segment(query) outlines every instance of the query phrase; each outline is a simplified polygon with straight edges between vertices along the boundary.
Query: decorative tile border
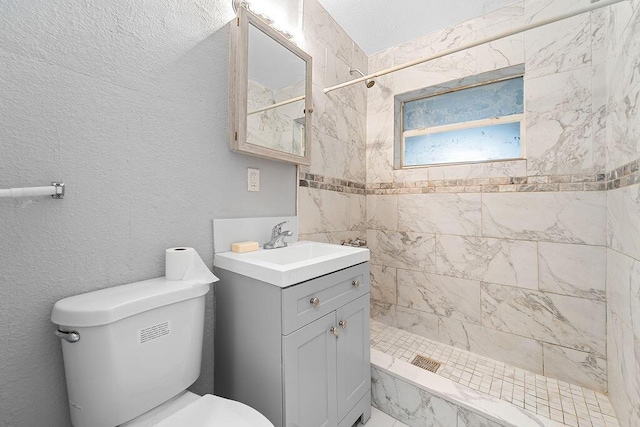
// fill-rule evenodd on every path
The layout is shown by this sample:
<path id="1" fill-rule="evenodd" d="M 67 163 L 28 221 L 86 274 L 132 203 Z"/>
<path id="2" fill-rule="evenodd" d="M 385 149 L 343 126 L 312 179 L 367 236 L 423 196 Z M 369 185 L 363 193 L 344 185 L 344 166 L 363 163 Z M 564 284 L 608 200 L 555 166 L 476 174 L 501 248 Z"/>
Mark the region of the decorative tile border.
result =
<path id="1" fill-rule="evenodd" d="M 508 192 L 547 192 L 570 191 L 601 191 L 606 190 L 606 174 L 599 174 L 538 176 L 520 177 L 505 177 L 462 179 L 438 180 L 387 183 L 376 183 L 367 185 L 367 194 L 381 195 L 388 194 L 450 193 L 485 193 Z"/>
<path id="2" fill-rule="evenodd" d="M 610 190 L 640 183 L 640 159 L 638 159 L 612 171 L 607 174 L 607 190 Z"/>
<path id="3" fill-rule="evenodd" d="M 610 190 L 640 183 L 640 158 L 607 173 L 516 177 L 506 177 L 436 180 L 379 183 L 367 184 L 303 172 L 299 173 L 299 186 L 346 193 L 364 195 L 368 194 L 373 195 L 413 194 L 432 193 L 485 193 L 508 192 L 548 192 L 571 191 L 601 191 Z"/>
<path id="4" fill-rule="evenodd" d="M 353 194 L 366 195 L 366 188 L 365 184 L 347 180 L 327 177 L 320 175 L 300 172 L 299 177 L 299 187 L 307 187 L 333 191 Z"/>

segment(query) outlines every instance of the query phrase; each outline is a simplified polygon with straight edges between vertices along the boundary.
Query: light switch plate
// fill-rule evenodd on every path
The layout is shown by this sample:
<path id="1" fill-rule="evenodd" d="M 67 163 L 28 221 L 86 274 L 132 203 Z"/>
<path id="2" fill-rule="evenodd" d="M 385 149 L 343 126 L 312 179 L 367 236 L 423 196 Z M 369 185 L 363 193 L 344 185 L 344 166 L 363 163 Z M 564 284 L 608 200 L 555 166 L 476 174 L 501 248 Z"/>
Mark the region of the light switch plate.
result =
<path id="1" fill-rule="evenodd" d="M 259 169 L 249 168 L 248 169 L 248 191 L 253 192 L 258 192 L 260 189 L 260 173 Z"/>

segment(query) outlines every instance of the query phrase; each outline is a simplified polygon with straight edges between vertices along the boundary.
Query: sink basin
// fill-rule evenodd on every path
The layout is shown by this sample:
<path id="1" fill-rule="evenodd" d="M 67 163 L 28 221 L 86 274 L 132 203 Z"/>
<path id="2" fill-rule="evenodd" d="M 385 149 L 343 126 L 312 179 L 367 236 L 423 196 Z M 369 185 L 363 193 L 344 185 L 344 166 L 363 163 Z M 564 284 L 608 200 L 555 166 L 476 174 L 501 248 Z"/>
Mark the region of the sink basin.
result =
<path id="1" fill-rule="evenodd" d="M 368 249 L 308 241 L 299 241 L 282 248 L 266 250 L 262 249 L 253 252 L 243 253 L 226 252 L 214 254 L 214 266 L 278 286 L 285 287 L 317 277 L 364 262 L 369 261 L 370 253 Z"/>

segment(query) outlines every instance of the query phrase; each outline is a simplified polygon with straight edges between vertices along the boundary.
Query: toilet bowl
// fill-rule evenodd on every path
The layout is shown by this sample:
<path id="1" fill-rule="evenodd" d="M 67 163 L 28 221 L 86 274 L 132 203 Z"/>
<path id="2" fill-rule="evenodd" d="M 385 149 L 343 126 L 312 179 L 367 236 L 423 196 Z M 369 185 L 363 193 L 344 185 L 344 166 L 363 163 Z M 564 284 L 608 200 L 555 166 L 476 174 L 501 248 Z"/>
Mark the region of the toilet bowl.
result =
<path id="1" fill-rule="evenodd" d="M 188 426 L 215 427 L 223 426 L 244 427 L 273 427 L 272 423 L 262 414 L 250 407 L 239 402 L 209 394 L 202 396 L 187 391 L 182 394 L 119 427 L 180 427 Z"/>

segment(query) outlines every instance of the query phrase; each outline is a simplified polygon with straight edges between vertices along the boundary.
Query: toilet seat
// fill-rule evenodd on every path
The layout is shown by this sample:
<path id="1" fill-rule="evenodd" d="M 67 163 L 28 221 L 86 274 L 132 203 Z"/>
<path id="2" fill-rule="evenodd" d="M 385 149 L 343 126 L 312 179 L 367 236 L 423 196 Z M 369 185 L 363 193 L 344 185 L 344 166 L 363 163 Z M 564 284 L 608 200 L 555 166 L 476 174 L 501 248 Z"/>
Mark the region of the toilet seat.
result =
<path id="1" fill-rule="evenodd" d="M 207 394 L 155 425 L 158 427 L 182 427 L 186 426 L 203 427 L 221 427 L 225 426 L 242 427 L 274 427 L 272 423 L 263 415 L 254 409 L 242 403 L 217 396 Z"/>

